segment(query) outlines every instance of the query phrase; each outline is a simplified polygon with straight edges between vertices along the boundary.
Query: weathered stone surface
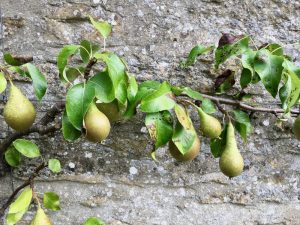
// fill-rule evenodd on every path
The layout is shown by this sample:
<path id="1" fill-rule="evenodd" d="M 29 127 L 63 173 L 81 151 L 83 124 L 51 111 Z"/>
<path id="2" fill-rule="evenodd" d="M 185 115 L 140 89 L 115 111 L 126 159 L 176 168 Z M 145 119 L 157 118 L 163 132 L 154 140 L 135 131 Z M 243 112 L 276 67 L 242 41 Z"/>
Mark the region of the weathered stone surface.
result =
<path id="1" fill-rule="evenodd" d="M 221 174 L 218 168 L 218 160 L 212 157 L 207 139 L 201 138 L 201 153 L 193 162 L 184 164 L 175 162 L 168 154 L 165 148 L 160 149 L 157 155 L 159 162 L 152 161 L 149 155 L 151 148 L 148 142 L 149 138 L 143 123 L 143 117 L 140 113 L 134 120 L 114 124 L 111 135 L 102 145 L 86 143 L 84 139 L 71 143 L 64 141 L 59 133 L 54 137 L 29 136 L 40 146 L 45 158 L 56 157 L 62 161 L 63 173 L 53 177 L 49 171 L 45 171 L 36 186 L 38 192 L 56 191 L 61 195 L 62 211 L 49 213 L 55 224 L 82 224 L 85 218 L 92 216 L 99 216 L 109 224 L 187 224 L 236 225 L 271 224 L 300 225 L 300 165 L 299 142 L 292 137 L 290 122 L 281 130 L 275 126 L 276 116 L 264 114 L 253 117 L 254 133 L 246 144 L 239 140 L 239 146 L 245 159 L 245 170 L 240 177 L 229 180 Z M 252 36 L 257 46 L 270 41 L 274 41 L 284 44 L 298 43 L 300 27 L 300 5 L 299 1 L 279 0 L 264 1 L 210 0 L 202 1 L 192 0 L 178 1 L 168 0 L 160 1 L 150 0 L 110 1 L 40 0 L 20 1 L 0 0 L 4 18 L 4 50 L 26 55 L 31 54 L 47 77 L 49 88 L 45 102 L 38 104 L 33 94 L 32 86 L 21 78 L 17 83 L 30 99 L 34 100 L 39 112 L 39 117 L 55 102 L 64 100 L 65 89 L 59 81 L 55 64 L 56 55 L 64 44 L 79 43 L 83 38 L 102 43 L 101 39 L 88 23 L 88 14 L 112 22 L 114 32 L 107 42 L 109 49 L 123 56 L 139 81 L 151 79 L 167 80 L 174 84 L 188 85 L 203 91 L 210 91 L 217 74 L 211 69 L 211 57 L 203 57 L 192 69 L 180 70 L 178 64 L 196 43 L 215 44 L 223 31 L 238 34 L 246 33 Z M 255 93 L 255 100 L 265 106 L 274 107 L 279 103 L 254 85 L 249 91 Z M 4 201 L 11 192 L 10 176 L 8 175 L 0 180 L 0 203 Z M 32 171 L 25 166 L 13 172 L 15 186 Z M 10 132 L 3 121 L 2 112 L 3 104 L 1 100 L 0 107 L 0 139 L 5 138 Z M 298 59 L 300 50 L 288 44 L 286 50 Z M 33 207 L 20 224 L 27 224 L 34 214 Z M 27 165 L 38 164 L 36 160 L 26 160 Z"/>

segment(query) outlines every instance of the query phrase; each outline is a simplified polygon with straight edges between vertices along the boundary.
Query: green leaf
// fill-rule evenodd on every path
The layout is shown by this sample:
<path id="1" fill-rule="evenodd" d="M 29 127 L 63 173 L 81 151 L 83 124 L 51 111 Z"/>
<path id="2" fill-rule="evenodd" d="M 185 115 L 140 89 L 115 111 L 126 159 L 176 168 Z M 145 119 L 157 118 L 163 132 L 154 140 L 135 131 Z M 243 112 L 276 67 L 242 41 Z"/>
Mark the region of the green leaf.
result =
<path id="1" fill-rule="evenodd" d="M 274 43 L 270 44 L 268 44 L 265 48 L 270 51 L 273 55 L 283 56 L 284 53 L 283 50 L 282 46 L 278 44 Z"/>
<path id="2" fill-rule="evenodd" d="M 100 46 L 92 43 L 86 40 L 82 40 L 80 44 L 81 46 L 80 51 L 80 55 L 83 62 L 87 64 L 89 61 L 93 56 L 100 48 Z"/>
<path id="3" fill-rule="evenodd" d="M 221 75 L 216 78 L 215 85 L 216 92 L 219 94 L 223 93 L 232 88 L 235 83 L 235 72 L 229 69 L 226 69 Z"/>
<path id="4" fill-rule="evenodd" d="M 172 117 L 169 111 L 161 111 L 163 112 L 151 113 L 147 114 L 145 118 L 145 124 L 147 128 L 151 138 L 155 143 L 155 149 L 156 149 L 164 145 L 171 139 L 173 132 L 173 124 Z"/>
<path id="5" fill-rule="evenodd" d="M 193 144 L 197 134 L 196 133 L 194 129 L 195 128 L 190 129 L 186 129 L 178 122 L 177 122 L 173 133 L 172 140 L 178 149 L 183 155 L 187 153 L 191 148 L 191 147 Z"/>
<path id="6" fill-rule="evenodd" d="M 14 66 L 20 66 L 24 64 L 26 64 L 26 62 L 24 62 L 14 57 L 9 53 L 4 53 L 4 61 L 8 64 Z"/>
<path id="7" fill-rule="evenodd" d="M 279 82 L 280 84 L 283 68 L 282 64 L 284 60 L 284 58 L 280 56 L 272 55 L 269 51 L 265 49 L 262 49 L 257 52 L 254 63 L 254 67 L 256 72 L 257 72 L 261 79 L 267 91 L 275 98 L 277 94 L 278 90 Z"/>
<path id="8" fill-rule="evenodd" d="M 63 47 L 58 55 L 57 60 L 57 64 L 59 71 L 60 74 L 62 74 L 64 70 L 68 63 L 69 57 L 70 57 L 76 53 L 80 47 L 80 45 L 67 45 Z"/>
<path id="9" fill-rule="evenodd" d="M 6 221 L 8 225 L 13 225 L 17 223 L 23 216 L 28 209 L 29 206 L 32 200 L 32 189 L 28 187 L 26 187 L 12 204 L 10 205 L 7 217 L 6 216 Z"/>
<path id="10" fill-rule="evenodd" d="M 250 49 L 249 49 L 242 54 L 242 58 L 241 60 L 243 68 L 241 73 L 240 84 L 242 88 L 244 88 L 252 81 L 255 76 L 254 64 L 254 60 L 256 55 L 256 52 Z"/>
<path id="11" fill-rule="evenodd" d="M 133 102 L 135 99 L 135 97 L 138 91 L 138 85 L 134 76 L 127 73 L 128 79 L 127 96 L 128 100 L 131 102 Z"/>
<path id="12" fill-rule="evenodd" d="M 245 142 L 247 141 L 247 136 L 252 132 L 252 128 L 250 119 L 248 114 L 240 110 L 235 110 L 233 111 L 235 120 L 235 124 L 234 124 L 236 129 L 239 133 Z"/>
<path id="13" fill-rule="evenodd" d="M 59 160 L 55 159 L 49 159 L 48 163 L 48 167 L 53 173 L 57 173 L 61 172 L 61 165 Z"/>
<path id="14" fill-rule="evenodd" d="M 44 195 L 43 200 L 44 206 L 48 209 L 55 211 L 62 209 L 60 208 L 59 195 L 55 194 L 57 193 L 51 192 L 45 192 Z"/>
<path id="15" fill-rule="evenodd" d="M 91 217 L 89 218 L 85 221 L 84 225 L 105 225 L 105 223 L 101 220 L 95 217 Z"/>
<path id="16" fill-rule="evenodd" d="M 60 76 L 60 80 L 63 82 L 71 83 L 72 82 L 79 76 L 84 73 L 85 68 L 84 67 L 80 67 L 76 68 L 66 66 L 63 71 L 63 73 L 58 76 Z"/>
<path id="17" fill-rule="evenodd" d="M 193 47 L 188 56 L 187 60 L 184 61 L 180 63 L 181 68 L 186 68 L 192 65 L 196 62 L 197 57 L 202 54 L 210 51 L 214 49 L 214 46 L 211 46 L 207 47 L 202 45 L 198 45 L 194 47 Z"/>
<path id="18" fill-rule="evenodd" d="M 110 34 L 112 30 L 112 26 L 107 22 L 105 21 L 101 22 L 95 21 L 92 17 L 88 17 L 90 18 L 90 21 L 94 27 L 95 28 L 97 29 L 104 38 L 107 38 Z"/>
<path id="19" fill-rule="evenodd" d="M 90 104 L 93 100 L 95 96 L 95 91 L 94 86 L 93 86 L 88 83 L 86 84 L 82 83 L 74 86 L 68 90 L 66 98 L 66 110 L 69 120 L 74 127 L 78 130 L 81 130 L 83 123 L 83 119 L 87 111 Z"/>
<path id="20" fill-rule="evenodd" d="M 14 146 L 9 146 L 5 153 L 5 159 L 8 164 L 13 167 L 18 167 L 20 165 L 21 161 L 21 154 L 16 150 Z"/>
<path id="21" fill-rule="evenodd" d="M 172 109 L 175 105 L 175 100 L 174 102 L 173 96 L 170 85 L 166 82 L 162 83 L 158 90 L 154 92 L 142 99 L 141 104 L 141 110 L 144 112 L 149 112 L 147 113 L 155 112 Z"/>
<path id="22" fill-rule="evenodd" d="M 69 120 L 68 115 L 67 117 L 66 109 L 63 114 L 62 123 L 62 129 L 63 135 L 65 139 L 66 140 L 70 141 L 74 141 L 78 139 L 81 135 L 81 131 L 77 130 L 72 124 Z"/>
<path id="23" fill-rule="evenodd" d="M 37 67 L 30 63 L 27 63 L 26 65 L 31 78 L 33 82 L 33 85 L 35 94 L 40 101 L 41 101 L 46 92 L 47 88 L 47 82 L 45 76 L 41 73 Z"/>
<path id="24" fill-rule="evenodd" d="M 185 94 L 191 98 L 195 100 L 198 100 L 203 101 L 204 98 L 203 97 L 200 93 L 194 90 L 189 87 L 184 87 L 182 90 L 182 94 Z"/>
<path id="25" fill-rule="evenodd" d="M 226 60 L 233 56 L 235 56 L 241 54 L 247 50 L 248 49 L 249 37 L 247 36 L 243 36 L 241 37 L 235 37 L 230 41 L 222 43 L 223 44 L 220 43 L 222 38 L 220 39 L 219 46 L 216 48 L 215 53 L 215 68 L 218 69 L 220 64 L 224 63 Z"/>
<path id="26" fill-rule="evenodd" d="M 95 91 L 95 95 L 98 100 L 102 102 L 107 103 L 112 102 L 115 98 L 115 92 L 112 81 L 107 70 L 106 70 L 96 74 L 96 75 L 89 79 L 88 83 L 94 86 Z"/>
<path id="27" fill-rule="evenodd" d="M 29 158 L 33 158 L 38 157 L 41 155 L 38 146 L 32 142 L 28 140 L 22 139 L 18 139 L 13 142 L 13 146 L 23 155 Z"/>
<path id="28" fill-rule="evenodd" d="M 120 103 L 125 104 L 127 99 L 127 91 L 126 78 L 125 69 L 126 69 L 121 59 L 116 55 L 108 52 L 109 53 L 97 53 L 94 55 L 96 59 L 104 61 L 106 63 L 109 75 L 112 81 L 115 92 L 115 98 L 117 98 Z"/>
<path id="29" fill-rule="evenodd" d="M 279 96 L 282 103 L 282 107 L 287 111 L 289 111 L 291 107 L 297 104 L 300 96 L 300 67 L 295 66 L 292 62 L 285 60 L 283 64 L 284 69 L 284 73 L 286 77 L 286 80 L 284 85 L 280 88 L 279 92 Z"/>
<path id="30" fill-rule="evenodd" d="M 219 158 L 221 155 L 225 147 L 226 143 L 226 138 L 227 126 L 225 126 L 221 134 L 218 138 L 212 139 L 210 141 L 210 146 L 212 155 L 216 158 Z"/>
<path id="31" fill-rule="evenodd" d="M 5 91 L 5 90 L 7 86 L 7 80 L 6 80 L 4 75 L 1 71 L 0 74 L 0 94 Z"/>
<path id="32" fill-rule="evenodd" d="M 217 111 L 216 110 L 216 109 L 213 102 L 210 99 L 204 98 L 202 102 L 201 107 L 203 111 L 209 114 L 211 114 Z"/>
<path id="33" fill-rule="evenodd" d="M 252 75 L 251 70 L 247 69 L 248 68 L 243 68 L 241 74 L 240 80 L 240 84 L 243 89 L 246 88 L 249 83 L 251 83 L 252 79 Z"/>
<path id="34" fill-rule="evenodd" d="M 24 70 L 18 66 L 12 66 L 7 69 L 11 71 L 11 72 L 20 74 L 21 76 L 31 78 L 30 74 L 28 73 L 29 72 Z"/>

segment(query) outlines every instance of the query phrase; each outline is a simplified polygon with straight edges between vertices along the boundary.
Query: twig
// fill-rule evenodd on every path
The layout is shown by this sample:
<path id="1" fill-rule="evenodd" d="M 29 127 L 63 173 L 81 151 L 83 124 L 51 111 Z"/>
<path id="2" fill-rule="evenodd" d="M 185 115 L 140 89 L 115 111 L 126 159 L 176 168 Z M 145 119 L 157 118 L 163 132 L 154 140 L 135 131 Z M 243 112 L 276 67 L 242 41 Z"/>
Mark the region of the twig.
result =
<path id="1" fill-rule="evenodd" d="M 21 185 L 17 188 L 15 190 L 8 199 L 2 206 L 0 210 L 0 218 L 4 217 L 5 211 L 9 206 L 12 202 L 17 194 L 24 188 L 29 185 L 32 185 L 34 181 L 34 179 L 38 176 L 40 171 L 47 167 L 47 163 L 46 165 L 44 162 L 38 166 L 35 170 L 33 174 Z"/>
<path id="2" fill-rule="evenodd" d="M 87 80 L 88 80 L 88 78 L 92 69 L 93 66 L 97 63 L 97 59 L 96 58 L 92 58 L 87 65 L 84 72 L 84 79 Z"/>

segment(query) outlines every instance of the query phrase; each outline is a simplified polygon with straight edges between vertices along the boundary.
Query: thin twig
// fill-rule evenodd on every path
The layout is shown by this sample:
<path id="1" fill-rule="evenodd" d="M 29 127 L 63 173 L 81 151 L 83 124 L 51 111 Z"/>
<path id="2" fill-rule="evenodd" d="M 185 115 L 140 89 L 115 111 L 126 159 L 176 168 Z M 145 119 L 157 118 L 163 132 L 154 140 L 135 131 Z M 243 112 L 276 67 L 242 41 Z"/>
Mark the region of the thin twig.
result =
<path id="1" fill-rule="evenodd" d="M 93 66 L 97 63 L 97 59 L 93 57 L 89 62 L 86 67 L 84 73 L 84 79 L 87 80 L 88 80 L 88 78 L 92 69 Z"/>

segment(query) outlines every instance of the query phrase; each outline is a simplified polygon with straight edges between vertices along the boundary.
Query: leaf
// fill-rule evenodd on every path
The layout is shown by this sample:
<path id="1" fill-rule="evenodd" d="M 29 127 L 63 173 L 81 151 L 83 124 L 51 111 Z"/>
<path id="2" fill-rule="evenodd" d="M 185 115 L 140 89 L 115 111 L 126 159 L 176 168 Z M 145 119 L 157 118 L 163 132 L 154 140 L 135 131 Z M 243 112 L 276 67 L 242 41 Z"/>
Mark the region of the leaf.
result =
<path id="1" fill-rule="evenodd" d="M 21 161 L 21 154 L 16 150 L 14 146 L 9 146 L 5 153 L 5 159 L 8 164 L 13 167 L 18 167 L 20 165 Z"/>
<path id="2" fill-rule="evenodd" d="M 41 155 L 38 146 L 32 142 L 28 140 L 22 139 L 18 139 L 13 142 L 13 146 L 23 155 L 29 158 L 33 158 L 38 157 Z"/>
<path id="3" fill-rule="evenodd" d="M 27 63 L 26 61 L 23 61 L 17 58 L 18 57 L 14 57 L 9 53 L 4 53 L 4 61 L 8 64 L 14 66 L 20 66 Z"/>
<path id="4" fill-rule="evenodd" d="M 74 81 L 79 75 L 83 74 L 85 69 L 84 67 L 80 67 L 76 68 L 66 66 L 64 69 L 62 74 L 60 74 L 60 79 L 62 82 L 66 82 L 70 83 Z"/>
<path id="5" fill-rule="evenodd" d="M 56 211 L 60 210 L 61 208 L 60 209 L 59 195 L 55 194 L 57 193 L 51 192 L 45 192 L 44 195 L 43 199 L 43 203 L 46 208 L 51 210 Z"/>
<path id="6" fill-rule="evenodd" d="M 284 54 L 283 49 L 281 45 L 274 43 L 270 43 L 272 44 L 268 44 L 265 48 L 270 51 L 273 55 L 283 56 Z"/>
<path id="7" fill-rule="evenodd" d="M 76 53 L 80 47 L 80 45 L 67 45 L 63 47 L 58 55 L 57 60 L 57 64 L 59 71 L 60 74 L 62 74 L 66 66 L 67 66 L 69 57 L 70 57 Z"/>
<path id="8" fill-rule="evenodd" d="M 12 66 L 8 68 L 11 72 L 20 74 L 21 76 L 31 78 L 30 74 L 28 73 L 29 72 L 24 70 L 18 66 Z"/>
<path id="9" fill-rule="evenodd" d="M 7 86 L 7 80 L 6 80 L 4 75 L 1 71 L 0 74 L 0 94 L 5 91 L 5 90 Z"/>
<path id="10" fill-rule="evenodd" d="M 226 60 L 233 56 L 241 54 L 248 49 L 249 37 L 245 36 L 234 36 L 227 34 L 223 34 L 223 35 L 220 39 L 218 46 L 215 51 L 215 68 L 218 69 L 220 64 L 224 63 Z"/>
<path id="11" fill-rule="evenodd" d="M 207 47 L 202 45 L 198 45 L 194 47 L 193 47 L 188 56 L 187 60 L 184 61 L 180 63 L 181 68 L 186 68 L 192 65 L 196 62 L 197 57 L 202 54 L 210 51 L 214 49 L 214 46 L 211 46 Z"/>
<path id="12" fill-rule="evenodd" d="M 97 29 L 104 38 L 107 38 L 110 34 L 112 30 L 112 26 L 107 22 L 106 21 L 100 22 L 96 22 L 90 15 L 90 21 L 94 27 L 95 28 Z"/>
<path id="13" fill-rule="evenodd" d="M 107 70 L 106 70 L 96 74 L 96 75 L 89 79 L 88 83 L 94 86 L 95 91 L 95 95 L 98 100 L 102 102 L 107 103 L 112 102 L 115 98 L 115 92 L 112 81 L 109 75 Z"/>
<path id="14" fill-rule="evenodd" d="M 225 126 L 221 134 L 218 138 L 212 139 L 211 138 L 210 145 L 212 155 L 216 158 L 219 158 L 221 155 L 224 149 L 226 144 L 226 140 L 227 126 Z"/>
<path id="15" fill-rule="evenodd" d="M 200 93 L 194 90 L 189 87 L 184 87 L 182 90 L 182 94 L 185 94 L 191 98 L 195 100 L 198 100 L 203 101 L 204 98 L 203 97 Z"/>
<path id="16" fill-rule="evenodd" d="M 85 221 L 84 225 L 105 225 L 105 223 L 101 220 L 95 217 L 91 217 L 89 218 Z"/>
<path id="17" fill-rule="evenodd" d="M 128 100 L 131 102 L 133 102 L 135 99 L 135 97 L 138 91 L 138 85 L 134 76 L 127 73 L 128 79 L 127 96 Z"/>
<path id="18" fill-rule="evenodd" d="M 216 109 L 213 102 L 210 99 L 204 98 L 202 102 L 201 107 L 203 111 L 209 114 L 211 114 L 217 111 L 216 110 Z"/>
<path id="19" fill-rule="evenodd" d="M 46 92 L 47 88 L 47 82 L 45 76 L 41 73 L 37 67 L 30 63 L 29 63 L 27 64 L 26 64 L 28 71 L 33 82 L 33 85 L 35 94 L 40 101 L 41 101 Z"/>
<path id="20" fill-rule="evenodd" d="M 251 83 L 252 79 L 252 75 L 251 70 L 247 69 L 248 68 L 243 68 L 241 74 L 240 80 L 240 84 L 243 89 L 246 88 L 249 83 Z"/>
<path id="21" fill-rule="evenodd" d="M 186 109 L 181 106 L 177 104 L 175 104 L 175 108 L 174 106 L 176 116 L 177 116 L 178 121 L 184 128 L 185 129 L 192 129 L 193 126 L 192 121 L 191 121 L 187 111 L 186 110 Z"/>
<path id="22" fill-rule="evenodd" d="M 281 79 L 283 68 L 282 64 L 284 60 L 284 58 L 279 56 L 273 55 L 267 50 L 266 49 L 262 49 L 257 52 L 254 63 L 254 67 L 256 72 L 257 72 L 261 79 L 267 91 L 275 98 L 277 94 L 278 90 L 278 87 Z"/>
<path id="23" fill-rule="evenodd" d="M 197 134 L 193 128 L 191 129 L 186 129 L 178 122 L 177 122 L 173 133 L 172 140 L 178 149 L 183 155 L 187 153 L 191 148 L 191 147 L 193 144 Z"/>
<path id="24" fill-rule="evenodd" d="M 100 48 L 100 46 L 92 43 L 86 40 L 82 40 L 80 44 L 80 55 L 83 62 L 87 64 L 89 61 L 93 56 Z"/>
<path id="25" fill-rule="evenodd" d="M 48 163 L 48 167 L 53 173 L 57 173 L 61 172 L 61 165 L 59 160 L 55 159 L 49 159 Z"/>
<path id="26" fill-rule="evenodd" d="M 232 88 L 232 87 L 235 83 L 235 72 L 229 69 L 227 69 L 220 75 L 216 78 L 215 83 L 215 89 L 218 94 L 223 93 Z"/>
<path id="27" fill-rule="evenodd" d="M 81 131 L 77 130 L 72 124 L 69 120 L 68 115 L 67 117 L 66 109 L 63 114 L 62 121 L 62 129 L 63 135 L 65 140 L 72 141 L 74 141 L 78 139 L 81 135 Z"/>
<path id="28" fill-rule="evenodd" d="M 126 69 L 121 59 L 116 55 L 108 52 L 109 53 L 98 53 L 94 55 L 96 59 L 100 59 L 106 63 L 109 75 L 112 81 L 115 92 L 115 98 L 124 105 L 126 103 L 127 97 L 126 88 L 127 90 L 126 83 L 126 78 L 125 69 Z"/>
<path id="29" fill-rule="evenodd" d="M 249 49 L 242 54 L 242 58 L 241 60 L 243 68 L 241 73 L 240 84 L 242 88 L 245 88 L 249 83 L 253 81 L 256 73 L 254 69 L 254 61 L 256 54 L 256 52 L 250 49 Z"/>
<path id="30" fill-rule="evenodd" d="M 145 118 L 145 124 L 147 128 L 151 138 L 155 143 L 155 149 L 156 149 L 164 145 L 171 139 L 173 132 L 173 122 L 172 117 L 169 111 L 161 111 L 163 112 L 151 113 L 147 114 Z"/>
<path id="31" fill-rule="evenodd" d="M 22 218 L 26 211 L 27 211 L 32 199 L 32 189 L 28 187 L 26 187 L 12 204 L 10 205 L 7 217 L 6 218 L 7 223 L 8 225 L 12 225 L 16 223 Z"/>
<path id="32" fill-rule="evenodd" d="M 235 110 L 233 111 L 235 120 L 235 124 L 234 124 L 236 129 L 239 133 L 245 142 L 247 141 L 247 136 L 252 132 L 252 128 L 250 119 L 248 114 L 240 110 Z"/>
<path id="33" fill-rule="evenodd" d="M 285 60 L 283 64 L 284 69 L 284 73 L 286 77 L 286 81 L 284 85 L 280 88 L 279 92 L 279 96 L 282 103 L 282 107 L 287 111 L 289 111 L 291 107 L 297 104 L 300 96 L 300 68 L 294 65 L 292 62 Z"/>
<path id="34" fill-rule="evenodd" d="M 86 84 L 82 83 L 74 86 L 68 90 L 66 98 L 66 110 L 68 118 L 71 123 L 77 130 L 81 130 L 83 123 L 83 119 L 87 111 L 90 104 L 93 100 L 95 95 L 95 91 L 93 86 L 88 83 Z"/>
<path id="35" fill-rule="evenodd" d="M 173 108 L 175 106 L 175 102 L 173 98 L 173 94 L 172 94 L 170 85 L 166 82 L 162 83 L 158 90 L 155 91 L 141 100 L 141 111 L 150 113 L 153 112 L 157 112 L 165 110 L 169 110 Z"/>

